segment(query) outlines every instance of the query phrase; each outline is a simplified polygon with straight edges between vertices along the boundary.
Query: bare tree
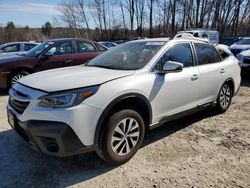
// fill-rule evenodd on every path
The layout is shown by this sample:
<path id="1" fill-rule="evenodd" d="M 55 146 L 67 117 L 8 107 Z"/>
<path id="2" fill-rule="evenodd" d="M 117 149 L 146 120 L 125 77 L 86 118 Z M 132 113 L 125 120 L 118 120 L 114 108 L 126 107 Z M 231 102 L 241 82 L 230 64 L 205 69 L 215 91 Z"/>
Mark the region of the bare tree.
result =
<path id="1" fill-rule="evenodd" d="M 122 0 L 119 0 L 119 3 L 122 15 L 122 22 L 123 24 L 125 37 L 128 37 L 127 28 L 126 19 L 125 21 L 125 16 L 124 5 Z"/>
<path id="2" fill-rule="evenodd" d="M 154 1 L 156 0 L 150 0 L 148 4 L 149 4 L 149 37 L 153 37 L 153 9 Z"/>
<path id="3" fill-rule="evenodd" d="M 126 0 L 126 4 L 128 5 L 125 6 L 129 14 L 130 24 L 130 32 L 132 36 L 134 26 L 134 22 L 135 10 L 135 0 Z"/>
<path id="4" fill-rule="evenodd" d="M 137 23 L 137 30 L 138 36 L 142 37 L 143 28 L 143 24 L 145 12 L 145 0 L 137 0 L 135 4 L 136 9 L 135 9 L 136 11 L 135 12 Z"/>

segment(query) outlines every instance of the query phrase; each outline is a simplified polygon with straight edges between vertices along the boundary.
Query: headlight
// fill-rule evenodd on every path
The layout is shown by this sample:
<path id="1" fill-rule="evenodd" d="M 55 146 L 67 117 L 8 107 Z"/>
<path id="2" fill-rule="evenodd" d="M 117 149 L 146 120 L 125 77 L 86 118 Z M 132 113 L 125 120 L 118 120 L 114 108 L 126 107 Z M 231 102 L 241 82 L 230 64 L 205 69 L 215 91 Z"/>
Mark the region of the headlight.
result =
<path id="1" fill-rule="evenodd" d="M 79 104 L 89 97 L 93 95 L 98 91 L 99 87 L 100 86 L 93 86 L 91 87 L 87 87 L 82 89 L 72 90 L 65 92 L 58 92 L 50 95 L 46 95 L 39 98 L 39 106 L 46 107 L 58 108 L 74 106 Z"/>

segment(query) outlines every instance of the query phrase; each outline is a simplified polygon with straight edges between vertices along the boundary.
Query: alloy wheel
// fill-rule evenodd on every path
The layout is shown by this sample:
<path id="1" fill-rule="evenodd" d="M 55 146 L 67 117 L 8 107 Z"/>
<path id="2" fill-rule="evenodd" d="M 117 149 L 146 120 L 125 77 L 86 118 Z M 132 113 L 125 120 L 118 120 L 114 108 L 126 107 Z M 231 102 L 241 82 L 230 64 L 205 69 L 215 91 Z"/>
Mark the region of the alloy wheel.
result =
<path id="1" fill-rule="evenodd" d="M 114 153 L 119 156 L 123 156 L 126 155 L 131 152 L 138 142 L 140 135 L 140 130 L 138 122 L 133 118 L 129 117 L 124 119 L 118 123 L 113 132 L 111 140 L 111 147 Z"/>
<path id="2" fill-rule="evenodd" d="M 230 106 L 231 95 L 231 91 L 230 87 L 226 84 L 222 87 L 220 94 L 220 98 L 219 98 L 221 106 L 225 109 L 228 108 L 229 104 Z"/>

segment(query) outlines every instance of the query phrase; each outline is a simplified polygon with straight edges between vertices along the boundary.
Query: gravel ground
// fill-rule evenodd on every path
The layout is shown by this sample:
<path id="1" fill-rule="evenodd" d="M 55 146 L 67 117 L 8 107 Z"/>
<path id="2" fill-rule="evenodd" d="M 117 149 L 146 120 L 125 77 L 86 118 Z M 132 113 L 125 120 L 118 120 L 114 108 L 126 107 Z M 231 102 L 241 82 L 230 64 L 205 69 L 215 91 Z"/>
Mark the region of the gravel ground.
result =
<path id="1" fill-rule="evenodd" d="M 234 98 L 231 107 L 226 113 L 219 115 L 214 114 L 211 110 L 198 113 L 167 124 L 150 132 L 146 136 L 144 144 L 137 154 L 127 163 L 121 166 L 117 167 L 110 166 L 101 160 L 93 153 L 67 158 L 59 158 L 47 157 L 32 150 L 23 143 L 7 123 L 5 106 L 7 101 L 7 95 L 5 91 L 0 91 L 0 187 L 86 187 L 90 188 L 105 187 L 210 187 L 250 187 L 250 83 L 250 79 L 243 81 L 238 95 Z"/>

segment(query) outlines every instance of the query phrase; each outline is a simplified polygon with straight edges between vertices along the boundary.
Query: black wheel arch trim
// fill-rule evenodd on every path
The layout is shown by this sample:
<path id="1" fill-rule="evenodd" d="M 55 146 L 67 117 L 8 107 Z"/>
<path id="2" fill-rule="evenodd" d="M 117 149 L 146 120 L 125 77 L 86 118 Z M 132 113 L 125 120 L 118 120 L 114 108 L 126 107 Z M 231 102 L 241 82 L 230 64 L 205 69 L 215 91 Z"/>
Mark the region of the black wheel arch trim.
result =
<path id="1" fill-rule="evenodd" d="M 102 113 L 100 117 L 99 118 L 95 131 L 94 140 L 94 144 L 98 144 L 99 138 L 101 131 L 102 126 L 105 119 L 108 115 L 108 112 L 118 103 L 126 99 L 131 98 L 138 98 L 144 101 L 148 108 L 149 112 L 149 124 L 153 123 L 152 122 L 152 108 L 150 103 L 147 98 L 143 95 L 138 93 L 128 93 L 123 95 L 122 95 L 116 98 L 111 102 L 109 104 Z"/>
<path id="2" fill-rule="evenodd" d="M 233 89 L 232 87 L 233 91 L 232 95 L 233 94 L 234 96 L 235 91 L 235 83 L 233 79 L 233 78 L 230 77 L 228 78 L 224 81 L 222 85 L 224 85 L 226 82 L 231 81 L 232 81 L 233 85 Z"/>

